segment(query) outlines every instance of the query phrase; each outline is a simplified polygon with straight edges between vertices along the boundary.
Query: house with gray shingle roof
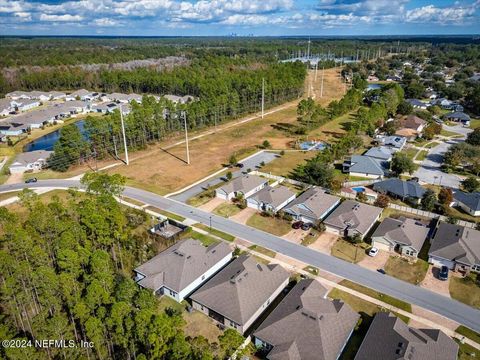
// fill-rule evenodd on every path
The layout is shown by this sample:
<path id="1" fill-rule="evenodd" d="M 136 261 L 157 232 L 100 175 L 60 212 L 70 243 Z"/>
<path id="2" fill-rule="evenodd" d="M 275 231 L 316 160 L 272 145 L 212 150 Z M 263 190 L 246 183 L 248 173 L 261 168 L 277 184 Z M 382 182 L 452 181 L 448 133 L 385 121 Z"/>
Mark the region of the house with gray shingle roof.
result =
<path id="1" fill-rule="evenodd" d="M 192 239 L 184 239 L 173 245 L 150 260 L 134 269 L 136 275 L 135 280 L 142 287 L 152 290 L 157 295 L 166 295 L 180 302 L 228 263 L 232 257 L 232 251 L 229 245 L 223 242 L 216 243 L 206 247 L 200 241 Z"/>
<path id="2" fill-rule="evenodd" d="M 39 150 L 28 152 L 18 154 L 13 162 L 9 167 L 10 173 L 23 173 L 29 171 L 37 171 L 42 169 L 47 163 L 47 161 L 51 154 L 53 154 L 53 151 Z"/>
<path id="3" fill-rule="evenodd" d="M 416 220 L 404 217 L 399 217 L 398 219 L 390 218 L 384 219 L 371 236 L 372 246 L 385 251 L 395 251 L 403 255 L 414 257 L 417 257 L 426 239 L 430 229 L 424 224 Z"/>
<path id="4" fill-rule="evenodd" d="M 422 109 L 426 110 L 429 105 L 429 104 L 423 102 L 417 99 L 406 99 L 405 101 L 409 103 L 415 109 Z"/>
<path id="5" fill-rule="evenodd" d="M 451 121 L 466 123 L 470 122 L 470 120 L 471 120 L 469 115 L 461 111 L 456 111 L 445 115 L 444 118 L 445 119 Z"/>
<path id="6" fill-rule="evenodd" d="M 253 257 L 242 255 L 234 260 L 194 293 L 190 296 L 193 308 L 206 314 L 224 326 L 236 329 L 242 335 L 267 308 L 286 286 L 289 281 L 289 273 L 279 265 L 271 264 L 267 265 L 257 263 Z"/>
<path id="7" fill-rule="evenodd" d="M 454 205 L 459 207 L 463 210 L 473 216 L 480 216 L 480 192 L 467 193 L 462 191 L 456 191 L 453 196 L 454 200 L 453 206 Z"/>
<path id="8" fill-rule="evenodd" d="M 312 187 L 304 192 L 282 210 L 291 216 L 296 220 L 300 220 L 309 223 L 315 223 L 325 218 L 340 202 L 340 198 L 329 194 L 319 187 Z"/>
<path id="9" fill-rule="evenodd" d="M 417 329 L 409 326 L 402 320 L 390 313 L 384 312 L 379 312 L 375 316 L 359 349 L 354 359 L 357 360 L 397 360 L 401 359 L 418 360 L 456 360 L 458 353 L 458 346 L 456 342 L 440 330 L 436 329 Z"/>
<path id="10" fill-rule="evenodd" d="M 392 160 L 393 154 L 396 152 L 391 148 L 382 146 L 380 147 L 372 147 L 362 155 L 366 156 L 377 159 L 377 160 L 386 161 L 388 162 Z"/>
<path id="11" fill-rule="evenodd" d="M 273 187 L 267 186 L 262 189 L 253 195 L 247 198 L 247 206 L 255 209 L 261 211 L 266 211 L 276 213 L 284 207 L 289 203 L 295 199 L 296 194 L 288 188 L 284 186 L 279 186 Z"/>
<path id="12" fill-rule="evenodd" d="M 256 175 L 252 175 L 248 174 L 248 175 L 241 176 L 236 178 L 227 184 L 217 189 L 216 190 L 216 197 L 226 200 L 230 200 L 240 195 L 247 198 L 259 191 L 268 185 L 268 179 L 266 179 Z"/>
<path id="13" fill-rule="evenodd" d="M 377 141 L 384 146 L 392 148 L 398 150 L 402 150 L 405 145 L 407 140 L 405 137 L 399 136 L 387 136 L 385 137 L 379 137 Z"/>
<path id="14" fill-rule="evenodd" d="M 370 205 L 351 200 L 344 200 L 324 221 L 327 231 L 346 237 L 351 237 L 358 234 L 363 238 L 372 228 L 376 223 L 382 213 L 383 209 Z"/>
<path id="15" fill-rule="evenodd" d="M 454 224 L 449 224 L 441 221 L 431 242 L 431 246 L 428 254 L 430 263 L 436 266 L 445 266 L 453 270 L 467 273 L 471 271 L 476 272 L 480 272 L 480 231 Z"/>
<path id="16" fill-rule="evenodd" d="M 341 300 L 331 300 L 326 298 L 327 290 L 317 281 L 313 279 L 305 279 L 298 282 L 253 334 L 255 345 L 269 352 L 265 357 L 270 360 L 291 359 L 311 359 L 322 360 L 337 359 L 340 355 L 352 333 L 360 316 Z"/>
<path id="17" fill-rule="evenodd" d="M 382 181 L 373 184 L 373 190 L 380 193 L 389 195 L 393 197 L 398 198 L 404 201 L 410 201 L 415 203 L 419 203 L 426 190 L 415 181 L 404 181 L 397 178 L 393 178 Z"/>
<path id="18" fill-rule="evenodd" d="M 372 157 L 361 155 L 354 155 L 349 158 L 343 163 L 343 172 L 349 173 L 350 176 L 354 176 L 370 178 L 375 179 L 382 179 L 383 177 L 388 175 L 389 166 L 387 161 L 383 161 Z"/>

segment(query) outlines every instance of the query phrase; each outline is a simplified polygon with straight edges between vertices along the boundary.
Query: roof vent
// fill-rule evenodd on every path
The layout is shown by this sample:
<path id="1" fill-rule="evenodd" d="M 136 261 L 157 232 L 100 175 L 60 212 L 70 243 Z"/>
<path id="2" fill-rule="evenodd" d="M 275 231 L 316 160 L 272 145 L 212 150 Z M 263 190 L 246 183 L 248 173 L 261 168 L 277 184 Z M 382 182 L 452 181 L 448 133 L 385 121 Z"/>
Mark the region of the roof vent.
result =
<path id="1" fill-rule="evenodd" d="M 296 308 L 296 310 L 300 309 L 301 306 L 299 304 Z"/>
<path id="2" fill-rule="evenodd" d="M 263 271 L 263 269 L 260 264 L 258 264 L 256 265 L 259 271 Z"/>

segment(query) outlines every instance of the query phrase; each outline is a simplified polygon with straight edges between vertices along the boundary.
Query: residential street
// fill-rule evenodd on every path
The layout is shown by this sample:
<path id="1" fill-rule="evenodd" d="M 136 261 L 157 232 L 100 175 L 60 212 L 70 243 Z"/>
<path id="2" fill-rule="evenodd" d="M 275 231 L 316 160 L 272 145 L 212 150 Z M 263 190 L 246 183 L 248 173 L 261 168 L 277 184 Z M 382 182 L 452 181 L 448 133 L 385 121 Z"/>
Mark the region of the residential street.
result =
<path id="1" fill-rule="evenodd" d="M 127 187 L 124 192 L 125 196 L 171 212 L 207 225 L 211 222 L 213 227 L 253 243 L 319 268 L 323 270 L 410 303 L 435 312 L 460 323 L 476 331 L 480 331 L 480 311 L 459 302 L 435 293 L 431 291 L 361 267 L 297 244 L 267 233 L 184 204 L 143 190 Z M 0 191 L 17 190 L 28 187 L 33 188 L 39 188 L 46 187 L 57 188 L 80 187 L 79 181 L 71 180 L 46 180 L 33 184 L 17 184 L 0 186 Z"/>

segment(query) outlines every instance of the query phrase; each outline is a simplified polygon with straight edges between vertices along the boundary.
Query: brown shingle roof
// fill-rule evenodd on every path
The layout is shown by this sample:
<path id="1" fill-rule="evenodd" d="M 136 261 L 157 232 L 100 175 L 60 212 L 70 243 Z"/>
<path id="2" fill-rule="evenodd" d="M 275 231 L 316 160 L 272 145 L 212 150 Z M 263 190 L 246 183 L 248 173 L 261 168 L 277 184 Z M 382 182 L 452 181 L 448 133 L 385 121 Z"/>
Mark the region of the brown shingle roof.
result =
<path id="1" fill-rule="evenodd" d="M 266 357 L 271 360 L 284 359 L 337 359 L 344 345 L 347 341 L 359 318 L 359 314 L 355 312 L 346 304 L 339 300 L 330 300 L 325 298 L 326 290 L 317 280 L 307 279 L 299 282 L 265 320 L 253 335 L 274 347 Z"/>
<path id="2" fill-rule="evenodd" d="M 339 229 L 347 229 L 345 228 L 354 229 L 364 235 L 373 224 L 381 213 L 383 209 L 370 205 L 369 205 L 352 200 L 345 200 L 326 218 L 324 222 L 327 226 L 329 225 Z"/>
<path id="3" fill-rule="evenodd" d="M 341 200 L 338 197 L 325 193 L 325 191 L 319 188 L 315 187 L 307 190 L 299 196 L 293 201 L 284 208 L 284 210 L 316 219 L 320 219 L 322 215 L 337 203 Z"/>
<path id="4" fill-rule="evenodd" d="M 401 217 L 399 219 L 387 218 L 380 224 L 373 234 L 371 238 L 379 237 L 383 237 L 393 242 L 405 245 L 411 246 L 419 252 L 421 249 L 429 231 L 428 227 L 412 219 Z"/>
<path id="5" fill-rule="evenodd" d="M 220 190 L 223 190 L 227 194 L 239 191 L 243 193 L 247 193 L 257 187 L 264 183 L 268 183 L 268 180 L 259 176 L 253 175 L 247 175 L 236 178 L 226 185 L 221 187 Z"/>

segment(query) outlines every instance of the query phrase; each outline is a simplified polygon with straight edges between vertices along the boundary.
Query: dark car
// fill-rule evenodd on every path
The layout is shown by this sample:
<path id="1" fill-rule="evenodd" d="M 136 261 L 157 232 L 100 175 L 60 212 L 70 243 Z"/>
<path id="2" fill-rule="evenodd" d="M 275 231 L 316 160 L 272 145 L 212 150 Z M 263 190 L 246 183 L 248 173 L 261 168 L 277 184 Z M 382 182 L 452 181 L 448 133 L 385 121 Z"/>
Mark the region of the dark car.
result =
<path id="1" fill-rule="evenodd" d="M 384 269 L 377 269 L 377 273 L 378 272 L 385 275 L 386 273 Z"/>
<path id="2" fill-rule="evenodd" d="M 448 278 L 449 270 L 447 266 L 442 266 L 438 274 L 438 279 L 444 281 L 448 280 Z"/>
<path id="3" fill-rule="evenodd" d="M 301 225 L 301 229 L 305 231 L 310 229 L 313 226 L 309 223 L 304 223 Z"/>
<path id="4" fill-rule="evenodd" d="M 37 182 L 37 178 L 33 177 L 35 178 L 30 178 L 26 180 L 25 179 L 25 183 L 35 183 Z"/>
<path id="5" fill-rule="evenodd" d="M 238 163 L 235 165 L 239 168 L 243 168 L 244 166 L 244 164 L 242 163 Z"/>
<path id="6" fill-rule="evenodd" d="M 301 221 L 296 221 L 298 222 L 294 222 L 292 225 L 293 230 L 294 229 L 298 229 L 301 228 L 304 223 Z"/>

